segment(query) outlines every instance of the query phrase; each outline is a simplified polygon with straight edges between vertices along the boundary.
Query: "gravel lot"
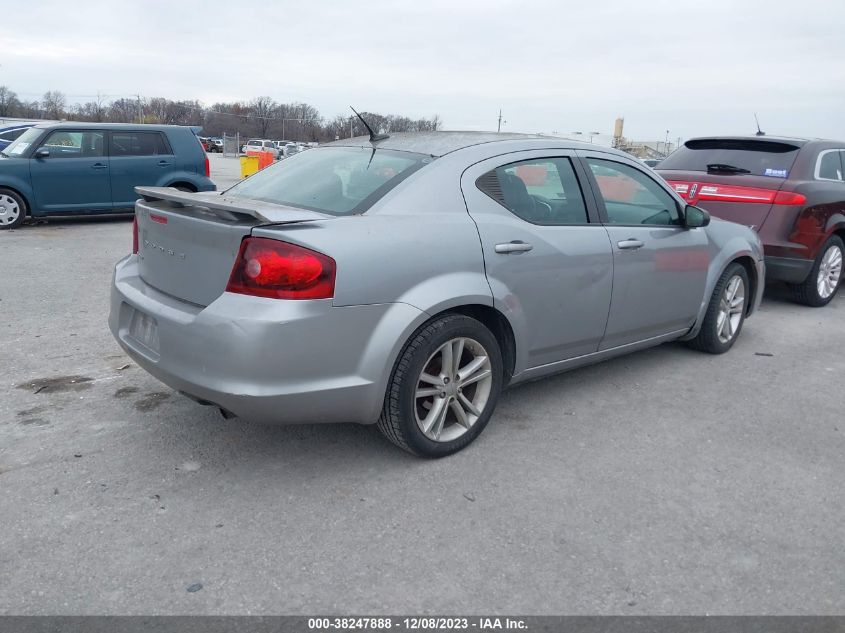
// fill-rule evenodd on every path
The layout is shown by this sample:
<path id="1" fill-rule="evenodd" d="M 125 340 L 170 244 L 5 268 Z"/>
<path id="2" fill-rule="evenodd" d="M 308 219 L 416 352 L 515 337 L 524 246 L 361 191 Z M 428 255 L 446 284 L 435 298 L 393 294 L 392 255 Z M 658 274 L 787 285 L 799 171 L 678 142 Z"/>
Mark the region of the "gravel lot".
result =
<path id="1" fill-rule="evenodd" d="M 819 311 L 788 303 L 782 288 L 774 287 L 730 354 L 715 358 L 672 344 L 507 391 L 488 429 L 469 450 L 441 461 L 423 461 L 404 454 L 382 439 L 374 428 L 349 425 L 269 428 L 223 417 L 174 393 L 132 364 L 112 339 L 106 324 L 111 265 L 131 249 L 131 221 L 59 220 L 0 234 L 0 363 L 3 379 L 0 427 L 0 614 L 249 614 L 316 613 L 845 614 L 843 362 L 845 295 Z M 213 156 L 213 174 L 222 185 L 237 179 L 237 160 Z"/>

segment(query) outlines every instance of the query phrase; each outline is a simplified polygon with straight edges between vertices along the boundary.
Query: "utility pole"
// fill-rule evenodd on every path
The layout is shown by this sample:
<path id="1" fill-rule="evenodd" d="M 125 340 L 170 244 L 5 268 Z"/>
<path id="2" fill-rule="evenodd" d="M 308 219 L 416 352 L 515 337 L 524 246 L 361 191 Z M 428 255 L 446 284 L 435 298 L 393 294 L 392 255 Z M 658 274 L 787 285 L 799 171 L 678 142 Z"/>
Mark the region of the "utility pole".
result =
<path id="1" fill-rule="evenodd" d="M 502 113 L 501 109 L 500 109 L 498 117 L 498 123 L 497 132 L 501 132 L 502 118 Z"/>
<path id="2" fill-rule="evenodd" d="M 669 151 L 669 130 L 666 130 L 665 142 L 664 147 L 664 152 L 667 156 L 668 155 Z"/>
<path id="3" fill-rule="evenodd" d="M 140 93 L 135 96 L 137 97 L 138 111 L 139 119 L 139 123 L 143 124 L 143 114 L 142 103 Z"/>

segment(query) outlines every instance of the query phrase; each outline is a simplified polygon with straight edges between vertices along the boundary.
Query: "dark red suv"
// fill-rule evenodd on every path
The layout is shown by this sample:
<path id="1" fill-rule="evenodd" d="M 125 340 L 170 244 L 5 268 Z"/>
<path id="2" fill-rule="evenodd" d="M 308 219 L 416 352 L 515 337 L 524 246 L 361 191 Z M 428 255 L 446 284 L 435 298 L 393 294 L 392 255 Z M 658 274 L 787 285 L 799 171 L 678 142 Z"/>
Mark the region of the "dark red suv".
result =
<path id="1" fill-rule="evenodd" d="M 711 137 L 690 139 L 655 168 L 687 202 L 704 208 L 716 217 L 747 225 L 758 232 L 764 245 L 768 279 L 784 281 L 791 285 L 797 300 L 810 306 L 821 306 L 830 302 L 839 287 L 842 276 L 845 235 L 845 142 L 762 136 L 749 137 Z"/>

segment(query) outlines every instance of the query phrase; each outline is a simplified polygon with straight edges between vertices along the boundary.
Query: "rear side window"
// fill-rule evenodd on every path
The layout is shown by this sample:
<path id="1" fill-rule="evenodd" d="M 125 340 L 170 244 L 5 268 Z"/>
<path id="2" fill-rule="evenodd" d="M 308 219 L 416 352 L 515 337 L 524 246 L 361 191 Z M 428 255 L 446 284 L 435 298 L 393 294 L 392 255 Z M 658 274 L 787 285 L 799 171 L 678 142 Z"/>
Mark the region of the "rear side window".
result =
<path id="1" fill-rule="evenodd" d="M 543 158 L 507 164 L 490 171 L 478 178 L 475 184 L 479 189 L 518 217 L 533 224 L 548 225 L 588 224 L 587 212 L 579 184 L 569 158 Z"/>
<path id="2" fill-rule="evenodd" d="M 843 157 L 845 157 L 845 151 L 836 149 L 822 151 L 818 158 L 815 171 L 815 179 L 826 180 L 843 181 Z"/>
<path id="3" fill-rule="evenodd" d="M 172 153 L 163 134 L 159 132 L 111 132 L 110 156 L 139 156 L 166 155 Z"/>
<path id="4" fill-rule="evenodd" d="M 661 162 L 658 169 L 665 170 L 699 171 L 728 170 L 738 174 L 745 173 L 754 175 L 787 178 L 801 146 L 784 142 L 749 139 L 700 139 L 687 141 L 684 145 Z"/>

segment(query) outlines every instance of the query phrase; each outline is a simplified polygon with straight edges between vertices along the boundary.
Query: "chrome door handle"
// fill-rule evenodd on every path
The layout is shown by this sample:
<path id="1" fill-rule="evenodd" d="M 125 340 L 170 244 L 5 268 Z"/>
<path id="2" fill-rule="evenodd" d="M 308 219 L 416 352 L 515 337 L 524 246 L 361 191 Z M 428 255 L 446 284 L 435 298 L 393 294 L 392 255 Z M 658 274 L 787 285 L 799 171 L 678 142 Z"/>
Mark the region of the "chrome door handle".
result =
<path id="1" fill-rule="evenodd" d="M 513 242 L 496 244 L 494 248 L 496 253 L 504 254 L 526 252 L 533 249 L 533 245 L 531 244 L 520 241 L 511 241 Z"/>
<path id="2" fill-rule="evenodd" d="M 94 169 L 106 169 L 108 166 L 105 164 L 100 163 L 96 163 L 91 167 Z"/>
<path id="3" fill-rule="evenodd" d="M 157 163 L 159 167 L 166 167 L 171 165 L 171 163 L 163 160 L 162 160 Z"/>
<path id="4" fill-rule="evenodd" d="M 630 239 L 619 241 L 617 245 L 619 249 L 628 250 L 633 250 L 638 249 L 644 246 L 643 242 L 637 239 L 629 238 Z"/>

